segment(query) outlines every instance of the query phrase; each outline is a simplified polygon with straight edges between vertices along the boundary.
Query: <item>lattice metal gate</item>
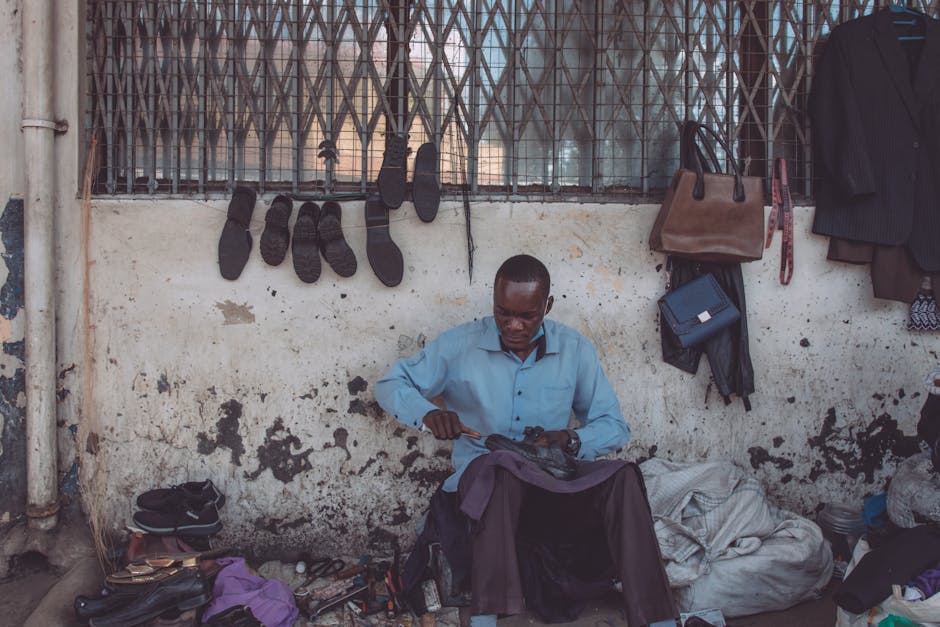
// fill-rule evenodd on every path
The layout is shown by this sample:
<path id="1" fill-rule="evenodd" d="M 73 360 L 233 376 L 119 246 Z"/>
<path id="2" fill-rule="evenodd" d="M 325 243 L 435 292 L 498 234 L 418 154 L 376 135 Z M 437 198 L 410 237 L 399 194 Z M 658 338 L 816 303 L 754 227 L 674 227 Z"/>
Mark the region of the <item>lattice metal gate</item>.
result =
<path id="1" fill-rule="evenodd" d="M 772 156 L 788 156 L 795 192 L 810 195 L 811 168 L 806 103 L 816 45 L 836 23 L 878 9 L 878 1 L 742 1 L 676 0 L 635 2 L 606 0 L 335 0 L 87 0 L 87 137 L 98 136 L 96 194 L 180 195 L 228 190 L 241 181 L 265 190 L 364 191 L 374 185 L 387 133 L 408 133 L 411 148 L 429 140 L 441 146 L 444 186 L 467 183 L 477 196 L 610 200 L 653 198 L 668 181 L 677 162 L 677 122 L 692 116 L 725 133 L 751 174 L 767 175 Z M 916 3 L 919 9 L 936 16 L 938 1 Z M 325 141 L 337 148 L 338 160 L 321 151 Z"/>

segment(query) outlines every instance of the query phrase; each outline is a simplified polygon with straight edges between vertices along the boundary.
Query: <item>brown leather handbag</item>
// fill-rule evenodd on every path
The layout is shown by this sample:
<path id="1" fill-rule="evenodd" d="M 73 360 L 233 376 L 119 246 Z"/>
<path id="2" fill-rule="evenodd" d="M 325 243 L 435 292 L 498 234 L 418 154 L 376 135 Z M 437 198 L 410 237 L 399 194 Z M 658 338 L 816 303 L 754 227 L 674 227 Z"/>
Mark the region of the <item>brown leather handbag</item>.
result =
<path id="1" fill-rule="evenodd" d="M 761 259 L 764 247 L 764 185 L 762 177 L 742 176 L 740 167 L 731 159 L 733 173 L 727 174 L 721 173 L 718 158 L 708 140 L 710 136 L 730 155 L 727 143 L 712 130 L 688 119 L 682 127 L 681 157 L 682 166 L 676 173 L 664 199 L 650 235 L 649 243 L 652 250 L 698 261 L 720 263 L 738 263 Z M 712 171 L 707 171 L 704 164 L 706 152 L 710 158 Z"/>

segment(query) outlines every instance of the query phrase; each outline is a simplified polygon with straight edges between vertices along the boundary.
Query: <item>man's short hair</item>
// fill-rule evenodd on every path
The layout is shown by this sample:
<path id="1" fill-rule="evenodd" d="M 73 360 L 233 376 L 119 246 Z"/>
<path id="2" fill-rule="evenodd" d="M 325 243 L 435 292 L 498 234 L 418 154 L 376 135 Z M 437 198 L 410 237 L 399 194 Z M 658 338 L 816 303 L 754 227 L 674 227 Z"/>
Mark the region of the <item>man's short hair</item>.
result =
<path id="1" fill-rule="evenodd" d="M 533 256 L 521 254 L 511 257 L 502 263 L 496 274 L 495 280 L 502 278 L 515 283 L 537 282 L 544 288 L 546 298 L 550 292 L 550 275 L 545 265 Z"/>

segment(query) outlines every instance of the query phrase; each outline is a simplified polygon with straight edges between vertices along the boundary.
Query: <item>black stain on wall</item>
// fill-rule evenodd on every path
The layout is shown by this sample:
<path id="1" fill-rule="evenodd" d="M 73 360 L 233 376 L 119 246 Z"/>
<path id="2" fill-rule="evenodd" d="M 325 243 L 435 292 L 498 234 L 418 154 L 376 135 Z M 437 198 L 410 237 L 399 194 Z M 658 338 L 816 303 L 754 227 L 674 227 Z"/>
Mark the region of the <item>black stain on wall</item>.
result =
<path id="1" fill-rule="evenodd" d="M 197 437 L 198 441 L 197 450 L 200 454 L 207 455 L 212 453 L 219 447 L 224 447 L 231 450 L 231 462 L 237 466 L 241 466 L 241 457 L 245 452 L 243 441 L 238 432 L 243 406 L 236 400 L 232 399 L 220 405 L 220 416 L 216 424 L 217 435 L 213 440 L 204 432 L 198 432 Z"/>
<path id="2" fill-rule="evenodd" d="M 864 428 L 856 429 L 850 426 L 842 427 L 835 427 L 837 418 L 835 408 L 829 408 L 818 435 L 808 438 L 808 445 L 820 453 L 821 459 L 815 461 L 809 475 L 810 480 L 814 480 L 826 472 L 842 472 L 854 479 L 863 475 L 866 483 L 873 483 L 875 471 L 882 468 L 886 460 L 892 458 L 906 458 L 920 451 L 916 436 L 907 436 L 899 430 L 897 422 L 887 412 L 878 416 Z"/>
<path id="3" fill-rule="evenodd" d="M 285 531 L 295 529 L 308 524 L 312 522 L 312 517 L 308 516 L 303 516 L 293 520 L 289 520 L 269 517 L 260 517 L 253 521 L 254 528 L 258 530 L 267 531 L 273 534 L 278 535 Z"/>
<path id="4" fill-rule="evenodd" d="M 752 468 L 757 469 L 762 465 L 766 463 L 770 463 L 780 470 L 788 469 L 793 467 L 793 461 L 783 457 L 770 455 L 765 448 L 758 446 L 748 448 L 749 457 Z"/>
<path id="5" fill-rule="evenodd" d="M 368 547 L 371 551 L 386 553 L 390 553 L 395 550 L 400 550 L 400 547 L 398 535 L 382 527 L 369 527 L 368 537 L 369 535 Z"/>
<path id="6" fill-rule="evenodd" d="M 157 382 L 158 393 L 165 393 L 169 394 L 170 386 L 166 373 L 162 373 L 159 378 Z"/>
<path id="7" fill-rule="evenodd" d="M 348 438 L 348 431 L 343 428 L 338 428 L 333 432 L 334 446 L 341 448 L 346 452 L 347 460 L 351 459 L 351 455 L 347 446 Z"/>
<path id="8" fill-rule="evenodd" d="M 368 388 L 368 384 L 361 376 L 357 376 L 347 383 L 347 387 L 350 394 L 355 395 L 361 392 L 366 390 Z"/>
<path id="9" fill-rule="evenodd" d="M 20 407 L 17 399 L 25 392 L 25 367 L 19 367 L 12 371 L 0 370 L 0 512 L 8 512 L 15 517 L 25 512 L 26 500 L 26 430 L 25 407 Z M 10 198 L 0 216 L 0 235 L 3 245 L 2 259 L 7 271 L 7 277 L 0 289 L 0 315 L 12 321 L 24 307 L 24 201 L 20 198 Z M 25 364 L 25 340 L 2 342 L 2 352 Z"/>
<path id="10" fill-rule="evenodd" d="M 420 457 L 422 457 L 420 451 L 411 451 L 400 459 L 400 461 L 403 467 L 403 472 L 405 472 L 411 468 L 416 460 Z"/>
<path id="11" fill-rule="evenodd" d="M 453 471 L 448 467 L 432 468 L 410 469 L 407 474 L 410 481 L 425 489 L 436 489 Z"/>
<path id="12" fill-rule="evenodd" d="M 350 400 L 350 403 L 346 413 L 353 414 L 357 414 L 368 417 L 378 418 L 383 415 L 381 408 L 376 401 L 372 401 L 367 403 L 358 398 Z"/>
<path id="13" fill-rule="evenodd" d="M 309 448 L 298 453 L 292 452 L 301 448 L 301 440 L 284 427 L 282 419 L 277 417 L 273 426 L 266 430 L 264 444 L 256 449 L 259 464 L 255 471 L 245 474 L 246 478 L 254 480 L 265 470 L 270 469 L 274 477 L 284 483 L 290 483 L 296 475 L 310 470 L 312 466 L 309 460 L 309 456 L 313 449 Z"/>

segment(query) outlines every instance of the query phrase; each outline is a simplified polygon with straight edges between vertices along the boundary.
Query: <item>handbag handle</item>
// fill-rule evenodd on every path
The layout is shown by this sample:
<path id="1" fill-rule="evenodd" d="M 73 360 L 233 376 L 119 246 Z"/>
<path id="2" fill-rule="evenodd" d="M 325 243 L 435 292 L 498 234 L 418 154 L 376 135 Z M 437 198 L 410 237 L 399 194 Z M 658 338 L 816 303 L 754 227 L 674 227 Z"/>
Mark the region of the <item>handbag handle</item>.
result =
<path id="1" fill-rule="evenodd" d="M 704 145 L 717 174 L 721 172 L 720 164 L 714 151 L 708 141 L 707 133 L 722 147 L 728 156 L 732 154 L 728 145 L 715 131 L 710 128 L 692 120 L 686 120 L 683 124 L 680 148 L 684 168 L 690 165 L 696 174 L 696 181 L 693 192 L 693 197 L 697 200 L 703 199 L 705 194 L 703 156 L 700 144 Z M 733 199 L 736 203 L 745 201 L 745 195 L 741 171 L 735 160 L 730 159 L 734 177 L 734 188 Z"/>

